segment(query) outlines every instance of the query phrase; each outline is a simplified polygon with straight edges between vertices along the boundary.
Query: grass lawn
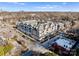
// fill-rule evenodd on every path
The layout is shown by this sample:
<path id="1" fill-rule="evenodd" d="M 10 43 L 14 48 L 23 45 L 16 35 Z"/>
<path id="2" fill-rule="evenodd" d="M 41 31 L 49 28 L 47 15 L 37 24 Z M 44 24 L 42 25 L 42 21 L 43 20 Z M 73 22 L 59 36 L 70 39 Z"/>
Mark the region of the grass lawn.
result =
<path id="1" fill-rule="evenodd" d="M 4 54 L 4 50 L 3 52 L 4 48 L 3 46 L 0 46 L 0 56 L 3 56 Z"/>
<path id="2" fill-rule="evenodd" d="M 13 48 L 14 47 L 10 44 L 9 44 L 5 46 L 0 46 L 0 56 L 3 56 Z"/>

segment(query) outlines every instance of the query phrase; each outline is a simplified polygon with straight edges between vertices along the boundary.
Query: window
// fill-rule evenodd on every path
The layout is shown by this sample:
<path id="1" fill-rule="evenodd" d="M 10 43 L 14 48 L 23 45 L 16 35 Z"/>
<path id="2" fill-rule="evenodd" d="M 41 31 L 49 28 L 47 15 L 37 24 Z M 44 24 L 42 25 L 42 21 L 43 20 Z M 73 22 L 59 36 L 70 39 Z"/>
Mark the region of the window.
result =
<path id="1" fill-rule="evenodd" d="M 67 46 L 66 47 L 67 49 Z"/>

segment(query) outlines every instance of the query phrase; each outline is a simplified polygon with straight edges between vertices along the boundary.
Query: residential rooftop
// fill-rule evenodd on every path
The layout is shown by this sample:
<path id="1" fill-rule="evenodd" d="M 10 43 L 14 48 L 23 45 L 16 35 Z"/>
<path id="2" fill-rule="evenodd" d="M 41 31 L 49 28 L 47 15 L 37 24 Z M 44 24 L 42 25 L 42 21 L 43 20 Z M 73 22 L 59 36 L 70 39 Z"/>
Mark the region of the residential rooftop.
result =
<path id="1" fill-rule="evenodd" d="M 63 37 L 61 38 L 59 38 L 59 39 L 55 41 L 58 45 L 66 49 L 67 50 L 69 50 L 75 45 L 76 41 Z"/>

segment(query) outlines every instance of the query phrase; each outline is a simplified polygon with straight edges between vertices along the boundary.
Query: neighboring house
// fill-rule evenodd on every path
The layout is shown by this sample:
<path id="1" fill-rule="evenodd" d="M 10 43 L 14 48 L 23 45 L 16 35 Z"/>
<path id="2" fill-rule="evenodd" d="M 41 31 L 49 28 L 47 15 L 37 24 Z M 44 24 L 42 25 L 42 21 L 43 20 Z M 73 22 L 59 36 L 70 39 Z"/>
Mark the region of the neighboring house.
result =
<path id="1" fill-rule="evenodd" d="M 57 39 L 54 43 L 53 45 L 52 43 L 52 47 L 51 45 L 50 50 L 52 50 L 61 55 L 65 54 L 63 55 L 69 55 L 72 50 L 72 49 L 76 43 L 76 41 L 66 38 L 62 36 L 59 36 L 61 37 Z"/>

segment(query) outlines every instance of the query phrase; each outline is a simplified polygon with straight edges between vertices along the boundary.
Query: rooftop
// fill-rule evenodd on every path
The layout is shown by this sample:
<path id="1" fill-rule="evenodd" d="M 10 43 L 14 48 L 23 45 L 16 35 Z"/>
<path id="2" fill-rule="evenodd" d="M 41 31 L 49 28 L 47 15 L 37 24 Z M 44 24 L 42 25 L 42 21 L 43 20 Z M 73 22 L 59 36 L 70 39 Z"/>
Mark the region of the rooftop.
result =
<path id="1" fill-rule="evenodd" d="M 63 38 L 59 38 L 59 39 L 55 41 L 58 45 L 68 50 L 69 50 L 75 45 L 76 41 L 68 39 L 69 38 L 61 37 Z"/>

